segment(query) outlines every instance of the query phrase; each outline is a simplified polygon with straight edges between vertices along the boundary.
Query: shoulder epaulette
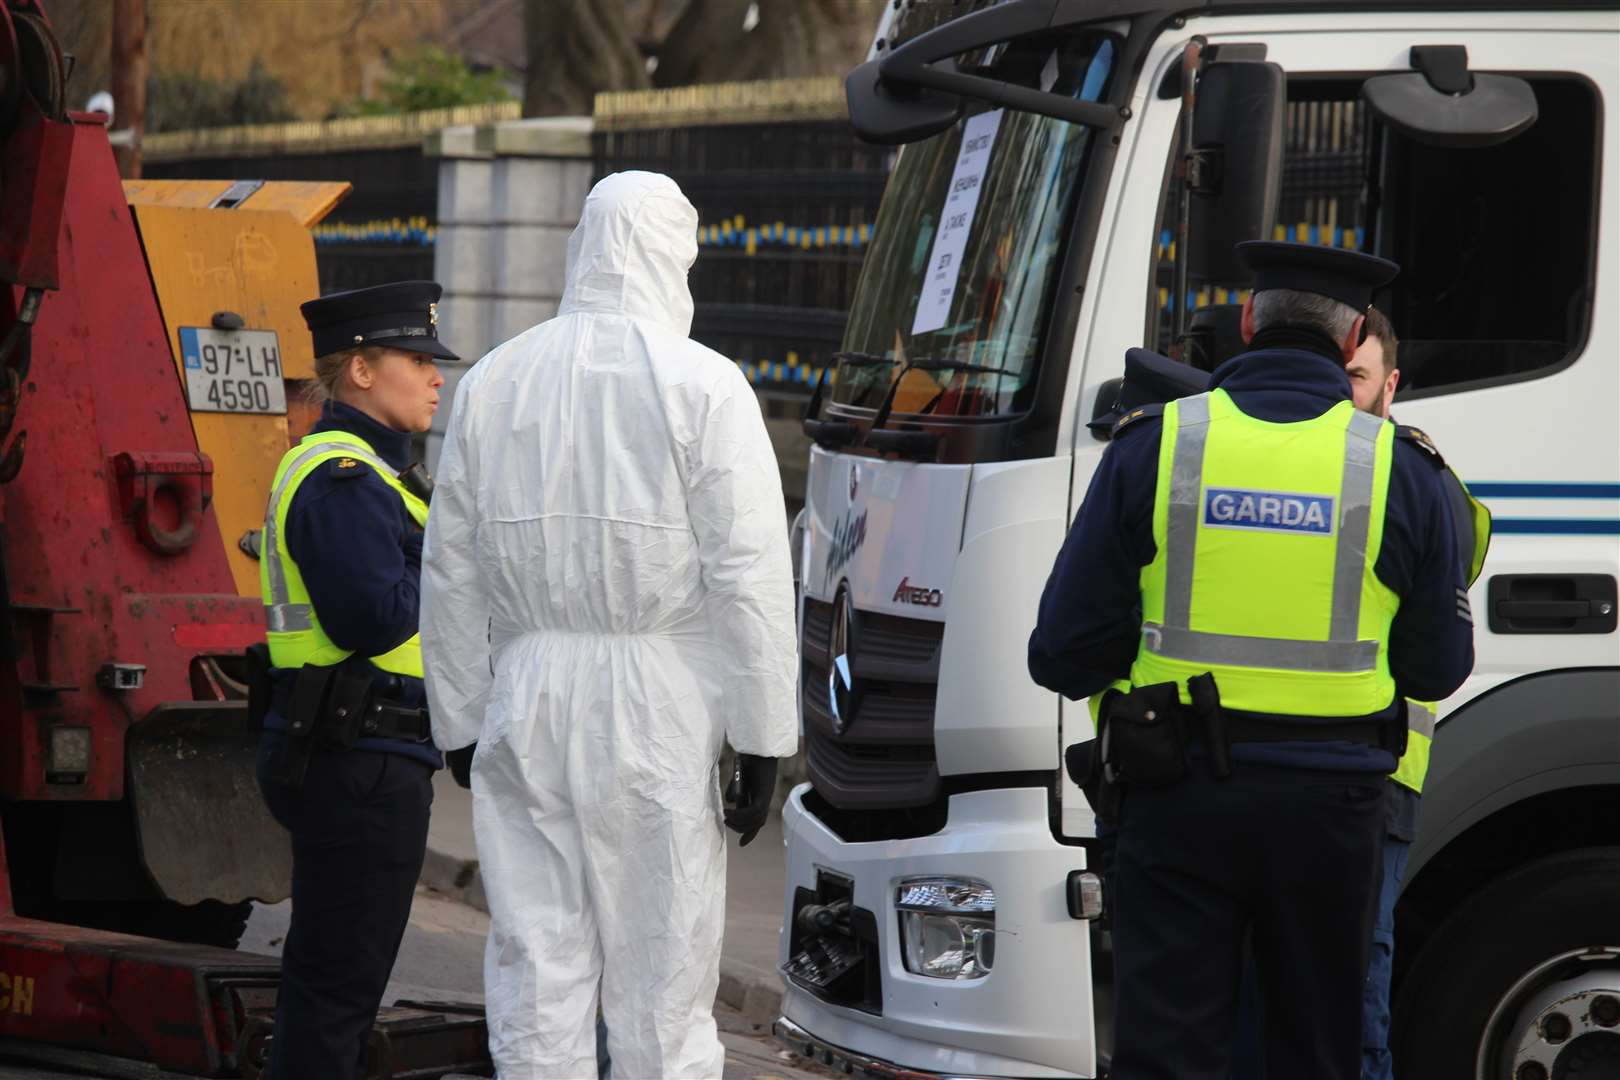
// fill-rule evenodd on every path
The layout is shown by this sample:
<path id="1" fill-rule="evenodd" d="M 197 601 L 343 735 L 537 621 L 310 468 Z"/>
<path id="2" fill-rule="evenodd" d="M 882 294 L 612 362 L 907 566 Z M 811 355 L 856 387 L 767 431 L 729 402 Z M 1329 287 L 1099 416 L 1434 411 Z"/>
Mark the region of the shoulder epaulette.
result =
<path id="1" fill-rule="evenodd" d="M 358 477 L 373 471 L 361 461 L 352 457 L 340 457 L 332 460 L 327 467 L 328 474 L 336 479 L 348 479 Z"/>
<path id="2" fill-rule="evenodd" d="M 1396 425 L 1396 437 L 1406 441 L 1416 446 L 1432 458 L 1440 467 L 1445 465 L 1444 458 L 1433 441 L 1427 434 L 1417 427 L 1408 425 Z"/>
<path id="3" fill-rule="evenodd" d="M 1115 438 L 1127 427 L 1144 418 L 1161 416 L 1165 407 L 1163 403 L 1155 403 L 1134 408 L 1116 421 L 1111 430 L 1110 438 Z"/>

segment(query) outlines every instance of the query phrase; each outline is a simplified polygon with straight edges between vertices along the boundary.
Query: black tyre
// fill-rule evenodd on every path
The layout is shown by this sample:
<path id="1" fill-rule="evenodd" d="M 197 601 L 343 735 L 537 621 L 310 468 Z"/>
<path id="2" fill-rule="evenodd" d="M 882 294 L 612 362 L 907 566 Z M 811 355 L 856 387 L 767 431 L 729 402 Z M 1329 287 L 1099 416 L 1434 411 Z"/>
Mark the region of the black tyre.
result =
<path id="1" fill-rule="evenodd" d="M 1565 1076 L 1620 1080 L 1609 1043 L 1620 1042 L 1620 1026 L 1600 1027 L 1594 1017 L 1608 1013 L 1592 1003 L 1603 996 L 1620 997 L 1620 848 L 1601 846 L 1552 855 L 1503 874 L 1460 904 L 1419 953 L 1400 989 L 1394 1012 L 1391 1039 L 1396 1076 L 1456 1080 L 1551 1080 Z M 1529 1036 L 1534 1051 L 1519 1051 Z"/>
<path id="2" fill-rule="evenodd" d="M 72 804 L 25 803 L 8 805 L 0 816 L 15 911 L 23 917 L 174 941 L 235 948 L 243 935 L 253 907 L 252 900 L 232 903 L 210 900 L 189 907 L 163 899 L 137 860 L 133 829 L 126 804 Z M 88 835 L 103 843 L 94 854 L 99 873 L 93 888 L 88 888 L 82 870 L 77 875 L 77 894 L 57 889 L 60 852 L 71 842 L 82 843 Z"/>
<path id="3" fill-rule="evenodd" d="M 205 901 L 197 905 L 185 906 L 168 901 L 151 901 L 145 903 L 120 905 L 121 913 L 113 916 L 105 928 L 170 941 L 201 944 L 234 949 L 242 938 L 253 908 L 253 902 L 226 903 L 218 901 Z"/>
<path id="4" fill-rule="evenodd" d="M 152 900 L 113 902 L 55 901 L 29 915 L 34 918 L 176 942 L 191 943 L 234 949 L 243 935 L 253 907 L 253 902 L 228 903 L 213 901 L 187 906 L 160 899 Z"/>

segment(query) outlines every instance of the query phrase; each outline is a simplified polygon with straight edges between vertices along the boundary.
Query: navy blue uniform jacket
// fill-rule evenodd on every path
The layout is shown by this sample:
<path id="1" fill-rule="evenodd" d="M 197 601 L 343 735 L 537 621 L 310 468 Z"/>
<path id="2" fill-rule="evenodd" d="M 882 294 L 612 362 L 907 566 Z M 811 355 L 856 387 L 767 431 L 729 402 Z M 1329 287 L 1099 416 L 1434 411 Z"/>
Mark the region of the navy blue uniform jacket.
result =
<path id="1" fill-rule="evenodd" d="M 417 633 L 423 534 L 398 495 L 371 467 L 340 468 L 338 458 L 318 465 L 297 488 L 287 514 L 285 535 L 288 550 L 298 567 L 322 627 L 336 645 L 373 657 L 394 649 Z M 411 435 L 390 429 L 359 410 L 339 402 L 327 402 L 312 432 L 349 432 L 365 440 L 397 473 L 411 463 Z M 391 701 L 410 709 L 426 705 L 422 679 L 378 671 L 377 687 Z M 355 747 L 403 753 L 439 768 L 442 755 L 430 744 L 414 745 L 391 739 L 360 739 Z M 281 728 L 294 671 L 276 670 L 268 728 Z"/>
<path id="2" fill-rule="evenodd" d="M 1141 637 L 1140 571 L 1155 558 L 1152 517 L 1158 470 L 1160 418 L 1144 417 L 1125 426 L 1104 454 L 1047 583 L 1029 644 L 1028 665 L 1035 682 L 1075 700 L 1085 698 L 1128 676 Z M 1472 623 L 1457 601 L 1465 576 L 1457 558 L 1453 526 L 1438 459 L 1404 440 L 1395 442 L 1382 545 L 1373 571 L 1401 600 L 1389 634 L 1389 666 L 1401 696 L 1427 701 L 1444 699 L 1460 686 L 1473 666 Z M 1243 413 L 1271 423 L 1313 419 L 1352 395 L 1343 366 L 1307 349 L 1276 348 L 1251 351 L 1222 364 L 1210 384 L 1225 390 Z M 1233 759 L 1296 767 L 1346 771 L 1391 772 L 1396 762 L 1388 751 L 1340 741 L 1234 745 Z M 1368 719 L 1393 717 L 1397 703 L 1391 705 Z"/>

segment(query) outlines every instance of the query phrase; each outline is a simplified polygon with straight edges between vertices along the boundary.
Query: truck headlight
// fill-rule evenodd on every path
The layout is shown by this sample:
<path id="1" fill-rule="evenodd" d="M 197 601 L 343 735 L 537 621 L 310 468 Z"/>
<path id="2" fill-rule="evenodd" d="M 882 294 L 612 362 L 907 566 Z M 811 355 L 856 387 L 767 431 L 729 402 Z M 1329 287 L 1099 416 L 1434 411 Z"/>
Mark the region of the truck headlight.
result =
<path id="1" fill-rule="evenodd" d="M 934 877 L 903 880 L 896 890 L 904 966 L 914 974 L 943 979 L 971 979 L 984 977 L 993 968 L 995 947 L 995 893 L 987 883 L 971 879 Z"/>

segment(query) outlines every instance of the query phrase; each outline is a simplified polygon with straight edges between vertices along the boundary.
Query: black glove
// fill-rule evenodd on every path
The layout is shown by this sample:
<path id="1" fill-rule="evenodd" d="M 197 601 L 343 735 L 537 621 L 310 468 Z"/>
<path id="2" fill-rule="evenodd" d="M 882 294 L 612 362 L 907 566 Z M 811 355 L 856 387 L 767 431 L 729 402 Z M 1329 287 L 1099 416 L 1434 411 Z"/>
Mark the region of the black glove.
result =
<path id="1" fill-rule="evenodd" d="M 736 805 L 724 811 L 724 825 L 740 834 L 739 846 L 747 846 L 766 821 L 774 793 L 778 768 L 778 759 L 738 753 L 736 757 L 735 774 L 725 793 L 725 800 Z"/>
<path id="2" fill-rule="evenodd" d="M 445 756 L 448 767 L 456 784 L 465 789 L 470 789 L 471 782 L 470 771 L 477 743 L 475 742 L 463 748 L 445 752 Z"/>

